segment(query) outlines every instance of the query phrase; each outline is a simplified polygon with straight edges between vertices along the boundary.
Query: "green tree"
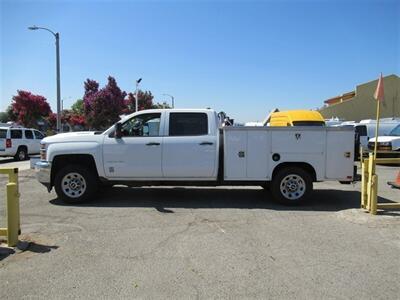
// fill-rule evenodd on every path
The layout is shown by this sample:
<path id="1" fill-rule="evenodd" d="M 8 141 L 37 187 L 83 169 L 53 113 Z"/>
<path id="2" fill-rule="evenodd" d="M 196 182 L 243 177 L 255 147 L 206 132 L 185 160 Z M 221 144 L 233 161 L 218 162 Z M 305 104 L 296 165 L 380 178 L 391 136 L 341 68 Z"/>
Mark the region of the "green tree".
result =
<path id="1" fill-rule="evenodd" d="M 72 112 L 77 115 L 84 115 L 84 106 L 83 99 L 78 99 L 71 107 Z"/>
<path id="2" fill-rule="evenodd" d="M 167 109 L 171 108 L 169 104 L 168 103 L 164 101 L 165 102 L 161 103 L 158 102 L 152 105 L 152 108 L 155 109 Z"/>
<path id="3" fill-rule="evenodd" d="M 12 105 L 9 105 L 6 110 L 6 114 L 7 114 L 8 121 L 16 121 L 18 116 L 17 115 L 14 111 L 12 107 Z"/>
<path id="4" fill-rule="evenodd" d="M 3 123 L 7 123 L 5 122 L 10 121 L 8 120 L 8 116 L 7 112 L 0 112 L 0 122 Z"/>

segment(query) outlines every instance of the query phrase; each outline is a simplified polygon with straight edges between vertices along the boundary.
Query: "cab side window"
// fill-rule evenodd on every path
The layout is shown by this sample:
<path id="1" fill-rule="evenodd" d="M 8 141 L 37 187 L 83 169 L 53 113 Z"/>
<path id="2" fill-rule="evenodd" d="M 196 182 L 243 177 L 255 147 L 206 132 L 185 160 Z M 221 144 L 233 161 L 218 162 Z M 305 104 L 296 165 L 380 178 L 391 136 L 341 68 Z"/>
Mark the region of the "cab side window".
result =
<path id="1" fill-rule="evenodd" d="M 123 137 L 137 137 L 156 136 L 160 136 L 160 127 L 161 113 L 154 113 L 152 114 L 145 114 L 136 116 L 123 123 L 121 132 Z"/>
<path id="2" fill-rule="evenodd" d="M 170 113 L 169 122 L 169 136 L 186 136 L 207 135 L 208 133 L 208 118 L 206 113 Z"/>
<path id="3" fill-rule="evenodd" d="M 33 134 L 31 130 L 25 130 L 25 138 L 28 139 L 33 139 Z"/>

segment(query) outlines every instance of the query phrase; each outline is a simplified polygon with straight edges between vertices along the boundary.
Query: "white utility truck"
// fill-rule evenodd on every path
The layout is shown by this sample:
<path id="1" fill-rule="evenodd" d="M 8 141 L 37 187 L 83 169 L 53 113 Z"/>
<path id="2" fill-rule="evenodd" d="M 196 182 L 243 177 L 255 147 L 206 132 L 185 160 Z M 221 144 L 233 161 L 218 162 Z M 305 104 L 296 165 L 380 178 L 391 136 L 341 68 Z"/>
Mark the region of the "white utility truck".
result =
<path id="1" fill-rule="evenodd" d="M 386 151 L 393 154 L 393 151 L 397 151 L 400 155 L 400 124 L 399 124 L 386 135 L 382 136 L 378 136 L 377 142 L 378 142 L 377 146 L 377 150 L 381 150 L 383 154 Z M 368 148 L 373 151 L 375 144 L 375 138 L 371 138 L 368 142 Z M 396 152 L 394 154 L 398 154 Z"/>
<path id="2" fill-rule="evenodd" d="M 247 127 L 223 126 L 217 113 L 210 109 L 159 109 L 141 111 L 125 117 L 104 132 L 81 132 L 60 134 L 42 139 L 41 150 L 41 160 L 35 166 L 38 180 L 50 190 L 54 186 L 58 197 L 66 202 L 75 203 L 93 198 L 98 187 L 119 184 L 130 186 L 151 186 L 158 185 L 179 186 L 256 185 L 270 188 L 274 198 L 282 203 L 294 204 L 305 200 L 312 191 L 313 182 L 329 180 L 351 182 L 355 176 L 354 165 L 354 128 L 339 128 L 321 126 L 295 127 Z"/>

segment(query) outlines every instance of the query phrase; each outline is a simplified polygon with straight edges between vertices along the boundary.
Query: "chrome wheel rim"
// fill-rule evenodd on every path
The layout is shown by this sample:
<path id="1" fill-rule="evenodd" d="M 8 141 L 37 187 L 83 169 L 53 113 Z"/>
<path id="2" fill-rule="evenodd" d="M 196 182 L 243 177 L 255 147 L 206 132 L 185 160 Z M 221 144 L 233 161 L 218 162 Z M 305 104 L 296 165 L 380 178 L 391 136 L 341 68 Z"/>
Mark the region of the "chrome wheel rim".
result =
<path id="1" fill-rule="evenodd" d="M 66 174 L 62 179 L 61 184 L 62 190 L 64 194 L 71 198 L 77 198 L 81 196 L 85 193 L 87 187 L 86 182 L 84 178 L 81 174 L 73 172 Z"/>
<path id="2" fill-rule="evenodd" d="M 280 187 L 281 194 L 287 199 L 290 200 L 296 200 L 300 198 L 305 194 L 306 190 L 306 184 L 303 178 L 300 176 L 296 174 L 291 174 L 284 177 L 281 182 Z"/>
<path id="3" fill-rule="evenodd" d="M 25 150 L 20 150 L 18 156 L 19 160 L 24 160 L 26 155 L 24 151 Z"/>

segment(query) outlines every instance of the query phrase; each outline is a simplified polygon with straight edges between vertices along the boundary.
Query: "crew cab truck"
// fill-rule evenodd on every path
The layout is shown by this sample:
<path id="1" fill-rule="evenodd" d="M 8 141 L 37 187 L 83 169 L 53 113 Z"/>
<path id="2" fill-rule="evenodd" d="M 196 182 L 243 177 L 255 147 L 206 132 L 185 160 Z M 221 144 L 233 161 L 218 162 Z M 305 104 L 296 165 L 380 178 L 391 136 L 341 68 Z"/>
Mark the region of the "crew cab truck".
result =
<path id="1" fill-rule="evenodd" d="M 129 186 L 177 185 L 182 186 L 253 185 L 270 187 L 273 197 L 280 202 L 294 204 L 303 201 L 310 195 L 314 182 L 328 180 L 351 182 L 354 176 L 354 128 L 316 127 L 242 127 L 228 126 L 222 127 L 217 113 L 210 109 L 161 109 L 159 110 L 144 110 L 125 117 L 107 130 L 101 133 L 89 132 L 65 133 L 43 139 L 41 146 L 41 160 L 35 166 L 38 180 L 50 190 L 54 186 L 58 197 L 66 202 L 75 203 L 93 198 L 98 187 L 104 185 L 123 184 Z"/>

